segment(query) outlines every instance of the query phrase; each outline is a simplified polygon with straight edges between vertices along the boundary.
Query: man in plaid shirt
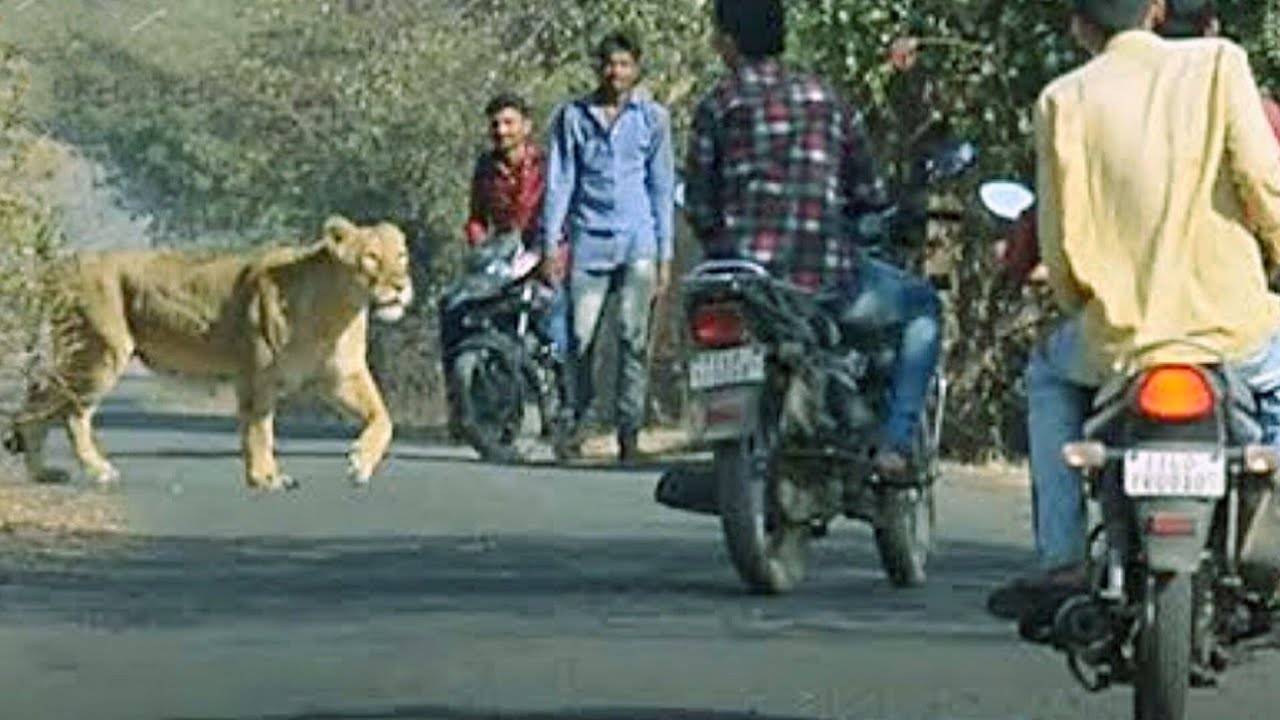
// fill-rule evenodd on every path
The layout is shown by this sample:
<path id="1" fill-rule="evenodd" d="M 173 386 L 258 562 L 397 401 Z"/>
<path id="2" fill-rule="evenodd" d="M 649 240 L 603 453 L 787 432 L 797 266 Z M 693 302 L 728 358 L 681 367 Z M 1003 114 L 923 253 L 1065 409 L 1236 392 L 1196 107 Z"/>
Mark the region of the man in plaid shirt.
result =
<path id="1" fill-rule="evenodd" d="M 883 474 L 902 477 L 910 467 L 912 443 L 939 354 L 939 301 L 931 286 L 893 266 L 864 256 L 855 242 L 853 229 L 859 215 L 885 205 L 884 190 L 867 149 L 862 116 L 838 98 L 827 83 L 814 76 L 788 71 L 777 59 L 784 49 L 785 15 L 782 0 L 715 0 L 716 48 L 730 71 L 697 107 L 687 171 L 686 212 L 709 257 L 747 259 L 763 265 L 771 274 L 811 291 L 844 295 L 852 307 L 872 306 L 904 327 L 893 380 L 892 398 L 875 461 Z"/>

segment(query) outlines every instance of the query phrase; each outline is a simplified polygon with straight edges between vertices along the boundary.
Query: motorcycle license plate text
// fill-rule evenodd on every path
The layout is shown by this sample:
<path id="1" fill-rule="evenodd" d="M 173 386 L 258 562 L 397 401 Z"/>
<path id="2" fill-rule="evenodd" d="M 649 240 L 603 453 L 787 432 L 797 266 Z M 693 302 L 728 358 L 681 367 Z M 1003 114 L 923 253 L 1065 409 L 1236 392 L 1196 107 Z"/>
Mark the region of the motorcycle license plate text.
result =
<path id="1" fill-rule="evenodd" d="M 763 382 L 765 375 L 765 356 L 763 348 L 759 346 L 744 346 L 730 349 L 700 352 L 692 356 L 689 367 L 689 386 L 693 391 L 754 382 Z"/>
<path id="2" fill-rule="evenodd" d="M 1223 453 L 1216 451 L 1170 451 L 1130 450 L 1124 454 L 1124 478 L 1126 495 L 1133 497 L 1222 497 L 1226 491 L 1226 462 Z"/>

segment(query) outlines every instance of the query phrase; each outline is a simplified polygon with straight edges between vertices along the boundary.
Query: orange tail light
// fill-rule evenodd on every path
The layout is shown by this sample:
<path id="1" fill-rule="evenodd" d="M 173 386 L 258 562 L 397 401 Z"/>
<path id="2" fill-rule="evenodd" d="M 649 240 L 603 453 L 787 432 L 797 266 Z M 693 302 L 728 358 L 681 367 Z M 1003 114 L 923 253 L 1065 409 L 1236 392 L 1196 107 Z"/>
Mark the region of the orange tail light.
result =
<path id="1" fill-rule="evenodd" d="M 690 330 L 694 341 L 698 346 L 708 348 L 725 348 L 740 345 L 747 341 L 746 321 L 739 305 L 731 303 L 716 303 L 696 308 L 690 315 Z"/>
<path id="2" fill-rule="evenodd" d="M 1148 371 L 1142 380 L 1137 399 L 1138 408 L 1143 414 L 1152 419 L 1165 422 L 1186 422 L 1203 418 L 1213 410 L 1215 399 L 1214 391 L 1204 372 L 1195 366 L 1185 365 L 1158 366 Z"/>

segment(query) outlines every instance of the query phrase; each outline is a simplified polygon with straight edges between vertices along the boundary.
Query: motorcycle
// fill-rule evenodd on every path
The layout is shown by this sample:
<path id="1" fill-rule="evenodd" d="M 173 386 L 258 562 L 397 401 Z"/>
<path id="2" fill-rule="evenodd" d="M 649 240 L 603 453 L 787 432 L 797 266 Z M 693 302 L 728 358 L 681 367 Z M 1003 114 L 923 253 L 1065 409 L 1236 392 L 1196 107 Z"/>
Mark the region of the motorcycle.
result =
<path id="1" fill-rule="evenodd" d="M 807 571 L 809 540 L 826 534 L 829 524 L 841 514 L 871 523 L 884 570 L 895 585 L 912 586 L 924 583 L 935 518 L 933 483 L 937 476 L 937 454 L 946 385 L 939 379 L 915 439 L 916 470 L 908 482 L 891 484 L 874 473 L 868 450 L 884 414 L 899 327 L 891 320 L 870 315 L 852 316 L 836 308 L 842 299 L 811 293 L 769 276 L 762 266 L 742 260 L 713 260 L 699 264 L 684 280 L 685 311 L 692 350 L 687 367 L 696 438 L 713 446 L 714 503 L 732 563 L 744 583 L 755 592 L 782 593 L 794 588 Z M 903 202 L 862 218 L 857 231 L 863 240 L 892 236 L 911 223 L 927 219 L 920 197 L 930 184 L 959 175 L 976 161 L 976 149 L 968 143 L 951 143 L 914 163 Z M 675 505 L 663 496 L 671 486 L 666 477 L 658 489 L 658 501 Z"/>
<path id="2" fill-rule="evenodd" d="M 535 276 L 540 257 L 523 249 L 517 236 L 498 236 L 468 256 L 465 274 L 444 291 L 439 306 L 444 368 L 450 399 L 451 426 L 486 460 L 510 462 L 522 457 L 514 444 L 524 424 L 527 403 L 537 405 L 542 435 L 558 447 L 562 428 L 562 392 L 565 370 L 541 321 L 551 309 L 551 294 Z"/>
<path id="3" fill-rule="evenodd" d="M 1097 693 L 1119 682 L 1133 685 L 1133 716 L 1139 720 L 1182 720 L 1190 686 L 1212 686 L 1229 664 L 1231 646 L 1269 629 L 1268 606 L 1280 581 L 1280 516 L 1275 499 L 1280 452 L 1264 444 L 1253 391 L 1223 361 L 1218 363 L 1157 365 L 1112 380 L 1097 391 L 1080 440 L 1061 449 L 1068 465 L 1078 471 L 1099 522 L 1089 535 L 1088 591 L 1044 599 L 1019 621 L 1022 638 L 1051 646 L 1065 654 L 1073 676 L 1088 690 Z M 1013 182 L 985 184 L 981 192 L 984 204 L 998 217 L 1014 220 L 1035 200 L 1031 191 Z M 1168 344 L 1197 345 L 1190 339 L 1175 339 Z"/>

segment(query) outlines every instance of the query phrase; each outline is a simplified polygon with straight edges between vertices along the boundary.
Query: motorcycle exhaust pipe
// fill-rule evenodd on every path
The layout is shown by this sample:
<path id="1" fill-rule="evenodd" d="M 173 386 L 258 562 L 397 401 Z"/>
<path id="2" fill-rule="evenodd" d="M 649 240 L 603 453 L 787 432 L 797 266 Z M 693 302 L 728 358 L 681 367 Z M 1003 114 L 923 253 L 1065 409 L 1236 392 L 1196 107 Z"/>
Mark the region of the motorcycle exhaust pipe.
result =
<path id="1" fill-rule="evenodd" d="M 1066 600 L 1059 607 L 1054 620 L 1054 639 L 1057 644 L 1078 654 L 1081 659 L 1092 665 L 1106 660 L 1106 651 L 1111 646 L 1114 635 L 1112 621 L 1107 607 L 1089 595 L 1077 595 Z"/>

